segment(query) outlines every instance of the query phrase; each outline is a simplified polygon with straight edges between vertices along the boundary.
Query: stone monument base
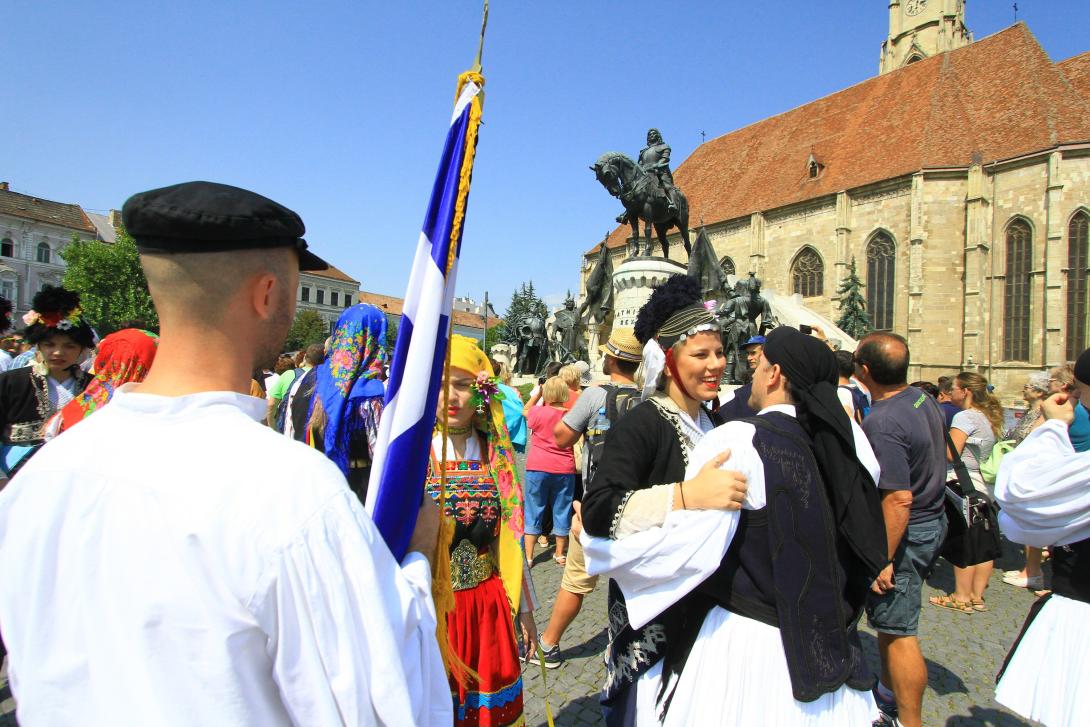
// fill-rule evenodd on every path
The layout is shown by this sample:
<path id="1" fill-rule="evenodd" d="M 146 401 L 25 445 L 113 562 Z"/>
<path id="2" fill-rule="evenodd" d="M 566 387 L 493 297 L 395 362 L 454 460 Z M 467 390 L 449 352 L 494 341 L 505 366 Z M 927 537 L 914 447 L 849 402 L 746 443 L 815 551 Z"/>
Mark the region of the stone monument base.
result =
<path id="1" fill-rule="evenodd" d="M 621 263 L 613 273 L 614 297 L 614 313 L 613 328 L 633 328 L 639 310 L 650 297 L 653 287 L 663 284 L 672 274 L 686 273 L 686 265 L 665 258 L 643 257 L 630 257 Z M 603 339 L 608 337 L 608 333 L 603 331 Z"/>

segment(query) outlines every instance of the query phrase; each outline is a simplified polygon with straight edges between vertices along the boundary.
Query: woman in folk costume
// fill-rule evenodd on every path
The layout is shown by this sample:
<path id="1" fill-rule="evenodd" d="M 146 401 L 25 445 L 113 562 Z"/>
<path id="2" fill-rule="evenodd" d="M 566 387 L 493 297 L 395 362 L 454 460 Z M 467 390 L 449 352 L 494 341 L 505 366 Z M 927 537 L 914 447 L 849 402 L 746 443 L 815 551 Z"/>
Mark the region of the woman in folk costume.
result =
<path id="1" fill-rule="evenodd" d="M 678 509 L 739 509 L 746 485 L 734 473 L 717 469 L 726 457 L 717 458 L 692 479 L 684 481 L 689 455 L 696 445 L 720 420 L 705 404 L 716 402 L 720 379 L 727 365 L 716 317 L 703 305 L 700 283 L 685 275 L 674 275 L 654 291 L 637 316 L 634 335 L 644 344 L 645 400 L 613 425 L 594 477 L 584 496 L 581 515 L 586 533 L 597 538 L 585 551 L 589 571 L 601 572 L 622 566 L 626 554 L 611 549 L 611 544 L 643 529 L 644 522 L 662 519 L 663 513 Z M 632 614 L 616 581 L 609 581 L 609 646 L 607 650 L 607 678 L 602 699 L 607 725 L 655 724 L 663 654 L 672 632 L 680 625 L 669 610 L 661 614 Z"/>
<path id="2" fill-rule="evenodd" d="M 94 332 L 81 315 L 78 294 L 59 287 L 45 286 L 32 300 L 33 309 L 22 317 L 26 327 L 22 332 L 23 337 L 37 347 L 35 363 L 28 367 L 10 370 L 0 375 L 0 466 L 11 477 L 44 441 L 44 424 L 85 388 L 89 376 L 78 365 L 86 349 L 94 347 Z"/>
<path id="3" fill-rule="evenodd" d="M 456 725 L 523 725 L 523 691 L 515 625 L 528 649 L 536 647 L 537 635 L 532 612 L 537 603 L 522 547 L 523 521 L 522 492 L 495 377 L 489 361 L 473 339 L 452 334 L 447 396 L 441 394 L 426 492 L 436 501 L 445 493 L 444 520 L 439 539 L 449 544 L 450 564 L 448 577 L 441 565 L 436 570 L 437 606 L 442 613 L 445 587 L 453 589 L 453 606 L 440 621 L 440 643 L 449 672 Z"/>
<path id="4" fill-rule="evenodd" d="M 369 304 L 357 304 L 343 311 L 336 324 L 325 361 L 313 370 L 313 383 L 304 378 L 294 398 L 292 416 L 299 407 L 307 413 L 304 441 L 322 452 L 340 468 L 360 502 L 364 504 L 385 392 L 383 374 L 387 359 L 386 349 L 387 319 L 381 310 Z"/>
<path id="5" fill-rule="evenodd" d="M 144 330 L 132 328 L 118 331 L 103 338 L 98 347 L 92 370 L 94 377 L 87 387 L 50 420 L 46 427 L 45 437 L 47 441 L 70 428 L 108 403 L 117 388 L 126 383 L 143 381 L 147 374 L 154 359 L 158 344 L 158 335 Z"/>
<path id="6" fill-rule="evenodd" d="M 1085 724 L 1090 707 L 1090 600 L 1090 452 L 1078 452 L 1073 448 L 1068 430 L 1075 417 L 1075 403 L 1090 404 L 1090 349 L 1076 360 L 1074 391 L 1053 394 L 1040 404 L 1044 422 L 1002 459 L 995 485 L 995 498 L 1000 506 L 999 525 L 1004 535 L 1013 542 L 1039 548 L 1050 547 L 1052 558 L 1052 592 L 1034 602 L 1022 630 L 1009 653 L 997 679 L 996 701 L 1021 715 L 1051 727 Z"/>

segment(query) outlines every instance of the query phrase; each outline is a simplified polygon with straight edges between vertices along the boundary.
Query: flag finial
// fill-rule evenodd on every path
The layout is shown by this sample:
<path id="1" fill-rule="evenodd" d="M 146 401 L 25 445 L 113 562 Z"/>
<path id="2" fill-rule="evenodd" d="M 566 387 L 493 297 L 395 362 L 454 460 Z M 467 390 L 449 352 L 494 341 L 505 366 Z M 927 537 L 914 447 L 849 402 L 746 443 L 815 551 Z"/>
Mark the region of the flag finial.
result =
<path id="1" fill-rule="evenodd" d="M 488 19 L 489 7 L 489 0 L 484 0 L 482 22 L 478 49 L 472 71 L 480 73 L 482 69 L 481 63 L 482 59 L 484 42 Z"/>

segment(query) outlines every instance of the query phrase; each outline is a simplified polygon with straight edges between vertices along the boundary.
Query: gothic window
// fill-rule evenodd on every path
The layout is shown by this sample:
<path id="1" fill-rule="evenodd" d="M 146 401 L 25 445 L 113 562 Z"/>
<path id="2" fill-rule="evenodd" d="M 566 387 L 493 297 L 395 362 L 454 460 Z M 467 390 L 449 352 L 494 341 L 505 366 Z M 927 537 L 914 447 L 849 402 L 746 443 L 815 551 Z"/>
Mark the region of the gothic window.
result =
<path id="1" fill-rule="evenodd" d="M 47 242 L 40 242 L 37 248 L 37 262 L 42 263 L 50 263 L 51 250 Z"/>
<path id="2" fill-rule="evenodd" d="M 893 317 L 895 258 L 895 244 L 887 232 L 877 232 L 866 247 L 867 271 L 866 294 L 866 305 L 873 330 L 891 330 L 893 326 Z"/>
<path id="3" fill-rule="evenodd" d="M 1090 216 L 1083 210 L 1073 216 L 1069 222 L 1068 239 L 1067 315 L 1068 327 L 1066 345 L 1066 359 L 1075 360 L 1083 350 L 1087 349 L 1087 297 L 1090 290 L 1088 283 L 1088 275 L 1090 268 L 1088 237 L 1090 226 Z"/>
<path id="4" fill-rule="evenodd" d="M 9 237 L 4 237 L 0 242 L 0 256 L 7 257 L 14 257 L 14 245 L 13 240 Z"/>
<path id="5" fill-rule="evenodd" d="M 1027 222 L 1021 219 L 1017 219 L 1008 226 L 1006 234 L 1006 271 L 1004 285 L 1004 334 L 1003 359 L 1010 361 L 1029 361 L 1030 310 L 1031 294 L 1030 280 L 1032 253 L 1032 232 Z"/>
<path id="6" fill-rule="evenodd" d="M 730 275 L 732 276 L 736 275 L 736 270 L 734 262 L 729 256 L 725 256 L 720 261 L 720 265 L 724 275 Z"/>
<path id="7" fill-rule="evenodd" d="M 823 292 L 823 279 L 824 265 L 822 259 L 814 248 L 806 245 L 797 255 L 791 267 L 792 291 L 804 297 L 820 296 Z"/>

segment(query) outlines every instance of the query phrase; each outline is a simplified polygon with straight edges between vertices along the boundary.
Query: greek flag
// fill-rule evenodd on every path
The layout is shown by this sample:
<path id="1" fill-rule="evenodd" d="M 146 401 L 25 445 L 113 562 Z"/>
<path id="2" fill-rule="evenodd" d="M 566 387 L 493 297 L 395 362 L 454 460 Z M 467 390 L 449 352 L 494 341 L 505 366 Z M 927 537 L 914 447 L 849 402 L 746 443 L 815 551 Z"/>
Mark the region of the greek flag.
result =
<path id="1" fill-rule="evenodd" d="M 365 506 L 395 557 L 400 561 L 407 551 L 424 491 L 437 405 L 446 355 L 457 266 L 483 99 L 483 77 L 472 71 L 460 75 L 455 106 L 409 278 L 375 450 Z"/>

